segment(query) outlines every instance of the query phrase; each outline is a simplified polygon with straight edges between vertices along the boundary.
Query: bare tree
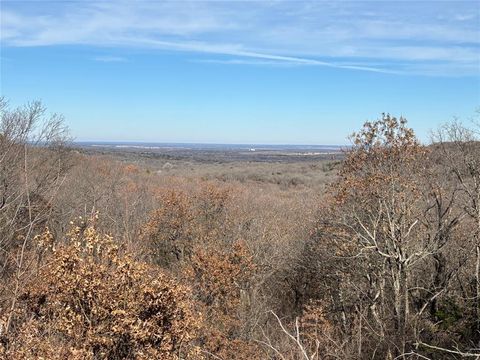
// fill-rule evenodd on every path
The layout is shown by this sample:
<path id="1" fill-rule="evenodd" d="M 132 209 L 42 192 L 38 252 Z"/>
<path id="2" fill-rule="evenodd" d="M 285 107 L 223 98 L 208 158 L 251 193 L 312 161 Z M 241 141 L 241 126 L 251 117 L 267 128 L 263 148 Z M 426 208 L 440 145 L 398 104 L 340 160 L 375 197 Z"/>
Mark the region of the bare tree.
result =
<path id="1" fill-rule="evenodd" d="M 473 230 L 468 243 L 471 248 L 468 252 L 475 257 L 475 268 L 474 272 L 475 282 L 475 309 L 477 346 L 480 346 L 480 312 L 480 139 L 475 128 L 471 129 L 465 126 L 456 119 L 454 122 L 444 125 L 434 134 L 433 139 L 437 148 L 440 150 L 442 165 L 447 169 L 447 173 L 456 180 L 456 186 L 461 198 L 462 208 L 466 215 L 470 218 Z"/>
<path id="2" fill-rule="evenodd" d="M 8 332 L 12 324 L 12 318 L 22 281 L 26 273 L 32 259 L 26 255 L 27 250 L 33 246 L 32 241 L 37 231 L 43 227 L 53 211 L 52 200 L 62 183 L 68 166 L 66 144 L 69 139 L 63 116 L 56 114 L 47 117 L 46 110 L 40 102 L 36 101 L 14 109 L 10 108 L 5 98 L 0 98 L 0 105 L 0 252 L 0 275 L 5 285 L 0 289 L 1 305 L 10 307 L 3 331 Z M 9 281 L 13 280 L 13 286 Z"/>
<path id="3" fill-rule="evenodd" d="M 428 149 L 420 144 L 404 119 L 384 115 L 382 119 L 374 122 L 367 122 L 359 133 L 353 135 L 354 146 L 348 153 L 340 173 L 340 181 L 332 186 L 334 199 L 329 216 L 320 223 L 320 238 L 330 238 L 337 250 L 333 257 L 347 261 L 339 276 L 338 292 L 342 289 L 359 294 L 352 299 L 358 314 L 359 323 L 363 323 L 368 333 L 385 345 L 387 354 L 394 357 L 403 354 L 413 345 L 416 320 L 423 314 L 428 305 L 444 292 L 444 288 L 428 285 L 426 289 L 416 287 L 415 272 L 435 256 L 441 258 L 442 251 L 451 238 L 451 234 L 461 219 L 461 214 L 453 210 L 455 194 L 448 189 L 444 189 L 435 182 Z M 417 304 L 413 304 L 413 293 L 423 291 Z M 345 296 L 336 296 L 341 299 Z"/>

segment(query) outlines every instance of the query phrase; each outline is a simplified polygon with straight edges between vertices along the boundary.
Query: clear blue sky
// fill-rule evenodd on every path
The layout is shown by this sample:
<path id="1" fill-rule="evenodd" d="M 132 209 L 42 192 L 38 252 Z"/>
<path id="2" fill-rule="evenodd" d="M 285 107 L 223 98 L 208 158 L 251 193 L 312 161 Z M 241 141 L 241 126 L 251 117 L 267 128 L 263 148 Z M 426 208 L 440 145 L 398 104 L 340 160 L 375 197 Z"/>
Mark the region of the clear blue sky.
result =
<path id="1" fill-rule="evenodd" d="M 1 92 L 14 106 L 33 99 L 41 99 L 49 110 L 64 114 L 74 136 L 81 140 L 246 143 L 345 144 L 347 135 L 359 128 L 365 120 L 374 119 L 384 112 L 405 116 L 422 140 L 427 140 L 429 130 L 456 116 L 468 121 L 480 104 L 480 1 L 353 1 L 153 1 L 41 1 L 1 0 Z"/>

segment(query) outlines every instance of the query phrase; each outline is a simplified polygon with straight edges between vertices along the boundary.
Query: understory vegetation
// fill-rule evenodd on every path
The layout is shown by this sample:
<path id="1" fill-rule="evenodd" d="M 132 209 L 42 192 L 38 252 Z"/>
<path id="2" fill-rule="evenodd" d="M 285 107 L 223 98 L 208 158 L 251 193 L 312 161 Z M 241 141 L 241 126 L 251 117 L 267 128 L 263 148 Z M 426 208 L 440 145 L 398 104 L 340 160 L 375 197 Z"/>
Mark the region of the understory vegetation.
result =
<path id="1" fill-rule="evenodd" d="M 49 115 L 38 101 L 13 110 L 1 99 L 0 154 L 0 359 L 279 359 L 288 360 L 347 359 L 441 359 L 480 358 L 480 145 L 476 132 L 455 121 L 438 130 L 431 145 L 421 145 L 404 119 L 384 114 L 379 120 L 368 122 L 352 137 L 352 144 L 341 162 L 327 162 L 309 167 L 314 176 L 301 175 L 301 181 L 281 181 L 278 164 L 264 164 L 258 175 L 215 170 L 220 176 L 200 176 L 195 173 L 159 172 L 150 164 L 132 163 L 106 156 L 86 155 L 69 147 L 68 132 L 60 115 Z"/>

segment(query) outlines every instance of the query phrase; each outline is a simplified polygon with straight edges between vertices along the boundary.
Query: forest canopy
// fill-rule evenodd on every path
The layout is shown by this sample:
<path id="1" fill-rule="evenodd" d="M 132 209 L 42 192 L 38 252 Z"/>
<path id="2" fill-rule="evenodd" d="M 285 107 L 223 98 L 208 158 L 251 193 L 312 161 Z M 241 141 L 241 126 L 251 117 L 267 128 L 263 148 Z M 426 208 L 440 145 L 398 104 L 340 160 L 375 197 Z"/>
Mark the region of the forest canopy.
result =
<path id="1" fill-rule="evenodd" d="M 0 355 L 7 359 L 367 359 L 437 359 L 480 358 L 480 145 L 477 126 L 469 128 L 456 121 L 439 128 L 429 145 L 420 143 L 405 119 L 383 113 L 378 120 L 367 122 L 351 137 L 352 143 L 341 159 L 298 165 L 303 178 L 283 179 L 280 165 L 265 163 L 261 168 L 246 163 L 242 175 L 227 169 L 221 174 L 210 170 L 206 164 L 175 172 L 165 165 L 82 151 L 72 145 L 63 116 L 49 115 L 39 101 L 12 109 L 4 99 L 0 100 Z"/>

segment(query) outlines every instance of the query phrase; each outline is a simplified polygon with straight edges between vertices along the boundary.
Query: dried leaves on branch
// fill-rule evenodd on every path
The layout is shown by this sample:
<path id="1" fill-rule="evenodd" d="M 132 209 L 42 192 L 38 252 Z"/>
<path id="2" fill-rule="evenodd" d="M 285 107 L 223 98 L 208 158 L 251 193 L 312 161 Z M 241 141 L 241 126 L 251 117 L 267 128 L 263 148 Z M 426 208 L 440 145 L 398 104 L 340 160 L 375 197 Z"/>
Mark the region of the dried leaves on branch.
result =
<path id="1" fill-rule="evenodd" d="M 38 274 L 31 279 L 22 293 L 15 317 L 15 326 L 4 340 L 3 354 L 9 358 L 24 359 L 44 358 L 49 359 L 73 358 L 78 359 L 122 359 L 126 358 L 147 359 L 157 358 L 176 359 L 192 356 L 198 353 L 191 343 L 200 322 L 199 314 L 195 313 L 190 302 L 189 290 L 155 268 L 135 261 L 128 254 L 124 254 L 110 236 L 99 234 L 91 222 L 81 222 L 68 233 L 66 242 L 57 244 L 48 231 L 37 238 L 40 246 L 49 246 L 51 250 Z"/>

